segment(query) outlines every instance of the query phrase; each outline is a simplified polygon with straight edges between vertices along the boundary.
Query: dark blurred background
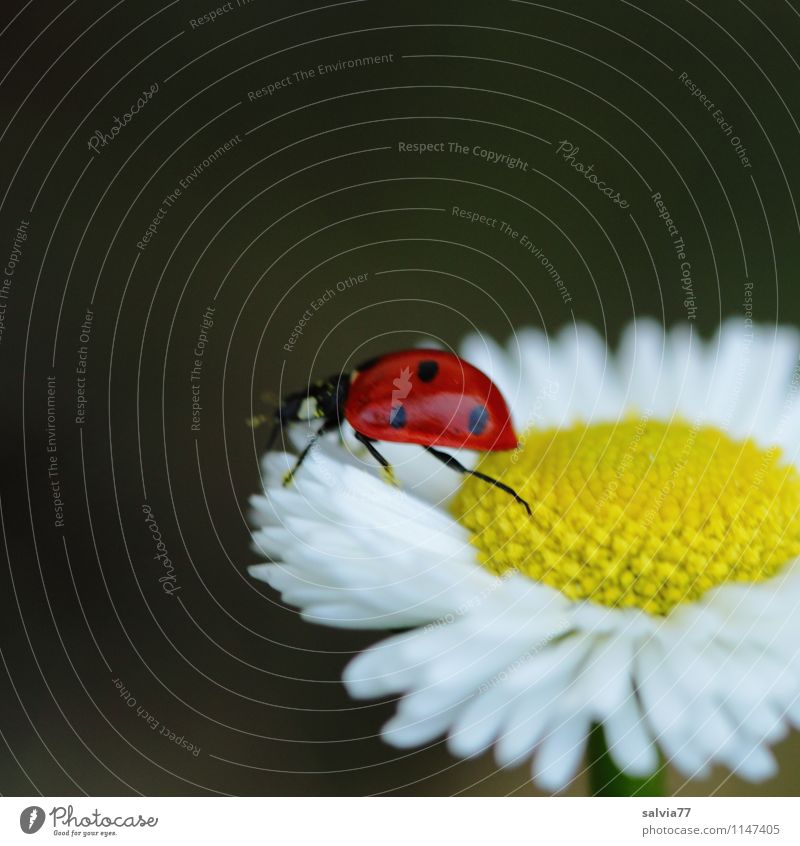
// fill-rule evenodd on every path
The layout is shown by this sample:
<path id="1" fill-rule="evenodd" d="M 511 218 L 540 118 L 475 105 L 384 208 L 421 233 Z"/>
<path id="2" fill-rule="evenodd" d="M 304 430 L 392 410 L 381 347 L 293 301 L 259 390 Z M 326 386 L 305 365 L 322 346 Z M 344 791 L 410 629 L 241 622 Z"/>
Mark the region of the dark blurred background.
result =
<path id="1" fill-rule="evenodd" d="M 475 329 L 502 339 L 525 324 L 553 332 L 575 320 L 589 321 L 613 342 L 632 317 L 651 314 L 668 325 L 686 321 L 708 336 L 726 314 L 746 315 L 745 288 L 750 282 L 754 318 L 795 323 L 800 293 L 796 280 L 800 226 L 797 211 L 800 17 L 795 2 L 473 2 L 193 2 L 4 2 L 1 14 L 0 275 L 1 505 L 3 540 L 0 693 L 0 791 L 5 794 L 367 794 L 534 794 L 526 767 L 498 772 L 490 757 L 457 763 L 441 744 L 404 754 L 391 750 L 376 735 L 394 706 L 351 702 L 338 681 L 347 658 L 380 635 L 311 627 L 245 570 L 257 560 L 249 545 L 246 498 L 257 489 L 259 442 L 243 421 L 269 407 L 264 397 L 427 334 L 451 345 Z M 780 745 L 781 776 L 757 787 L 717 773 L 710 782 L 670 782 L 680 793 L 798 794 L 797 737 Z M 688 283 L 662 213 L 665 207 L 685 245 Z M 320 296 L 325 301 L 291 344 L 292 329 Z M 173 568 L 154 558 L 153 519 Z M 616 202 L 572 166 L 591 165 Z M 453 215 L 453 206 L 499 221 L 494 226 Z M 341 291 L 336 284 L 361 273 L 367 279 Z M 399 145 L 438 145 L 420 154 Z M 382 61 L 346 66 L 365 56 Z"/>

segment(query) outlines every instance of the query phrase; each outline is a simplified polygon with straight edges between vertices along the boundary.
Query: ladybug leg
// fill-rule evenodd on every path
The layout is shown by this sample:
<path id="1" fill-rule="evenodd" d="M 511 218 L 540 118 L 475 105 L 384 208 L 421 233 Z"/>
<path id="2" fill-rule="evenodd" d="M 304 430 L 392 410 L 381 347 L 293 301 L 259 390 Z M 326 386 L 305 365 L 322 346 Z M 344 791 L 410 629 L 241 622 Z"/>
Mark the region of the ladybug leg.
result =
<path id="1" fill-rule="evenodd" d="M 356 431 L 355 436 L 357 440 L 364 444 L 369 452 L 381 466 L 389 482 L 395 486 L 399 486 L 391 465 L 387 459 L 380 453 L 374 445 L 374 441 L 366 436 Z"/>
<path id="2" fill-rule="evenodd" d="M 322 436 L 338 426 L 338 421 L 334 419 L 328 419 L 323 424 L 309 439 L 307 444 L 300 453 L 293 467 L 283 476 L 283 486 L 288 486 L 311 450 Z M 279 424 L 275 429 L 280 430 Z"/>
<path id="3" fill-rule="evenodd" d="M 519 503 L 525 507 L 529 516 L 531 516 L 531 510 L 529 504 L 516 493 L 512 488 L 493 478 L 478 471 L 470 470 L 462 465 L 455 457 L 429 446 L 424 446 L 424 449 L 448 467 L 466 475 L 470 475 L 480 479 L 505 492 L 511 496 Z"/>

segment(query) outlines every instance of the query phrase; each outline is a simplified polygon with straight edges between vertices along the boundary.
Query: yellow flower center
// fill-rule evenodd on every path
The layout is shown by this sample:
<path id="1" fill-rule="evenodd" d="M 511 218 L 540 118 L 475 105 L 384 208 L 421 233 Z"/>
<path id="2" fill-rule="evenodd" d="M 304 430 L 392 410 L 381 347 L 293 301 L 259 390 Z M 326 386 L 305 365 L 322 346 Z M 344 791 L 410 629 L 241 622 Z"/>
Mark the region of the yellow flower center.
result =
<path id="1" fill-rule="evenodd" d="M 712 427 L 693 427 L 684 422 L 660 423 L 642 418 L 618 423 L 573 426 L 566 430 L 528 431 L 514 453 L 487 453 L 478 468 L 512 487 L 532 505 L 532 518 L 504 492 L 468 476 L 451 506 L 458 519 L 470 530 L 482 565 L 498 574 L 514 570 L 556 588 L 574 600 L 590 600 L 608 606 L 636 606 L 652 614 L 665 614 L 678 604 L 695 600 L 712 587 L 727 582 L 759 582 L 775 574 L 788 560 L 800 554 L 800 473 L 781 462 L 778 448 L 760 449 L 752 441 L 736 442 Z"/>

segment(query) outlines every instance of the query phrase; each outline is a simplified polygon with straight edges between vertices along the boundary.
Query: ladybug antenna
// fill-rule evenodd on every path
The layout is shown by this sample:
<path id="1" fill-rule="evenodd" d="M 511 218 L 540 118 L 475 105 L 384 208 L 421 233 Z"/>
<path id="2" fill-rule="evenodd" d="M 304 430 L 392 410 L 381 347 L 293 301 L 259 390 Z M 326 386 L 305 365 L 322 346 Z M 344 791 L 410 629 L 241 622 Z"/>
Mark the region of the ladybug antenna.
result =
<path id="1" fill-rule="evenodd" d="M 424 449 L 444 464 L 449 467 L 463 474 L 472 476 L 478 478 L 499 489 L 504 491 L 525 508 L 529 516 L 532 516 L 532 511 L 527 501 L 520 497 L 514 489 L 507 485 L 487 475 L 475 470 L 471 470 L 465 467 L 455 458 L 448 454 L 429 446 L 424 446 Z"/>

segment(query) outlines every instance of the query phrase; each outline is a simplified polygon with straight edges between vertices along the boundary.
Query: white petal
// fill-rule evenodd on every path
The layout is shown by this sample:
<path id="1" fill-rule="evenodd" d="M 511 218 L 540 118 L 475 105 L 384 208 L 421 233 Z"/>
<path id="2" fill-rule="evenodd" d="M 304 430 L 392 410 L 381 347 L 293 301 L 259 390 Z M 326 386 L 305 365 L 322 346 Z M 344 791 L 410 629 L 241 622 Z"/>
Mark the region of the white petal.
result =
<path id="1" fill-rule="evenodd" d="M 708 347 L 706 354 L 706 368 L 709 375 L 705 418 L 712 423 L 727 432 L 731 427 L 742 392 L 747 390 L 749 376 L 747 373 L 753 339 L 752 330 L 740 320 L 730 319 L 723 323 Z"/>
<path id="2" fill-rule="evenodd" d="M 514 339 L 520 358 L 520 389 L 518 393 L 506 397 L 511 405 L 514 422 L 517 428 L 524 430 L 532 426 L 545 428 L 559 424 L 568 412 L 568 394 L 561 382 L 561 374 L 554 369 L 552 356 L 553 350 L 545 335 L 537 330 L 528 329 L 518 332 Z"/>
<path id="3" fill-rule="evenodd" d="M 633 640 L 623 632 L 610 638 L 599 638 L 581 674 L 580 683 L 583 689 L 577 696 L 587 695 L 591 697 L 593 714 L 599 719 L 604 719 L 607 713 L 613 710 L 632 693 L 631 674 L 633 655 Z"/>
<path id="4" fill-rule="evenodd" d="M 558 701 L 553 699 L 553 703 L 546 703 L 540 706 L 538 710 L 523 713 L 520 709 L 516 709 L 512 715 L 513 721 L 499 738 L 495 750 L 495 758 L 500 766 L 513 766 L 519 763 L 524 759 L 530 757 L 536 745 L 540 741 L 552 719 L 553 704 Z"/>
<path id="5" fill-rule="evenodd" d="M 777 765 L 775 759 L 768 749 L 761 745 L 752 745 L 745 742 L 744 738 L 738 735 L 734 735 L 727 746 L 722 748 L 717 756 L 718 760 L 726 765 L 730 770 L 741 778 L 754 782 L 763 781 L 774 776 L 777 772 Z"/>
<path id="6" fill-rule="evenodd" d="M 659 757 L 657 748 L 632 692 L 616 708 L 606 713 L 603 725 L 607 747 L 612 758 L 621 771 L 633 777 L 646 777 L 654 773 L 659 764 Z"/>
<path id="7" fill-rule="evenodd" d="M 503 732 L 498 753 L 498 762 L 510 747 L 527 744 L 527 752 L 532 748 L 544 726 L 537 727 L 540 715 L 549 717 L 551 705 L 556 702 L 562 690 L 568 686 L 577 666 L 584 661 L 589 645 L 585 639 L 566 637 L 555 646 L 521 654 L 515 661 L 492 676 L 481 681 L 477 694 L 465 704 L 453 726 L 450 739 L 450 747 L 456 754 L 471 755 L 480 753 Z M 515 733 L 514 740 L 506 736 L 510 733 Z"/>
<path id="8" fill-rule="evenodd" d="M 656 321 L 647 318 L 637 320 L 624 330 L 616 358 L 618 368 L 625 395 L 626 406 L 640 412 L 649 411 L 668 417 L 673 408 L 672 397 L 662 390 L 662 381 L 664 372 L 665 340 L 663 329 Z"/>
<path id="9" fill-rule="evenodd" d="M 437 711 L 421 716 L 410 713 L 403 708 L 402 703 L 396 715 L 385 724 L 383 731 L 383 738 L 392 745 L 401 748 L 410 748 L 423 745 L 433 740 L 444 733 L 452 722 L 454 709 Z"/>
<path id="10" fill-rule="evenodd" d="M 664 750 L 671 763 L 685 775 L 692 777 L 705 777 L 710 771 L 706 758 L 688 743 L 691 731 L 692 716 L 688 709 L 688 704 L 682 692 L 673 683 L 664 671 L 663 654 L 655 642 L 642 646 L 637 656 L 637 686 L 641 696 L 648 723 L 655 739 Z"/>
<path id="11" fill-rule="evenodd" d="M 356 656 L 345 668 L 343 675 L 343 681 L 350 695 L 355 698 L 360 699 L 379 697 L 389 693 L 401 692 L 414 682 L 419 659 L 409 660 L 404 654 L 405 645 L 418 643 L 419 633 L 415 631 L 392 637 L 380 642 Z"/>
<path id="12" fill-rule="evenodd" d="M 559 335 L 554 356 L 559 362 L 563 383 L 559 390 L 569 397 L 569 411 L 567 423 L 573 420 L 593 421 L 618 419 L 624 410 L 624 398 L 623 387 L 620 383 L 618 373 L 606 344 L 595 330 L 585 324 L 579 323 L 573 326 L 567 326 Z"/>
<path id="13" fill-rule="evenodd" d="M 508 712 L 508 704 L 505 697 L 505 691 L 501 688 L 495 697 L 483 692 L 476 694 L 458 709 L 458 717 L 454 720 L 448 736 L 448 747 L 453 755 L 465 758 L 475 756 L 485 751 L 497 738 Z"/>
<path id="14" fill-rule="evenodd" d="M 663 395 L 671 397 L 674 415 L 693 421 L 703 415 L 709 378 L 704 346 L 699 334 L 691 326 L 679 325 L 669 332 L 666 343 L 664 370 L 664 378 L 660 388 Z"/>
<path id="15" fill-rule="evenodd" d="M 746 385 L 738 404 L 731 431 L 733 437 L 753 436 L 764 445 L 769 446 L 772 432 L 780 415 L 793 370 L 798 364 L 798 336 L 795 331 L 786 329 L 778 330 L 757 326 L 749 371 L 746 377 Z"/>
<path id="16" fill-rule="evenodd" d="M 563 789 L 575 775 L 582 758 L 590 726 L 587 717 L 583 714 L 579 713 L 568 717 L 554 727 L 541 743 L 535 758 L 533 771 L 536 781 L 544 788 L 554 792 Z"/>
<path id="17" fill-rule="evenodd" d="M 571 685 L 579 667 L 585 662 L 591 646 L 591 639 L 582 637 L 569 637 L 539 653 L 534 659 L 520 667 L 501 689 L 506 692 L 508 706 L 504 715 L 504 730 L 497 743 L 496 758 L 501 765 L 511 765 L 524 755 L 529 755 L 556 714 L 563 716 L 565 704 L 560 694 Z"/>

